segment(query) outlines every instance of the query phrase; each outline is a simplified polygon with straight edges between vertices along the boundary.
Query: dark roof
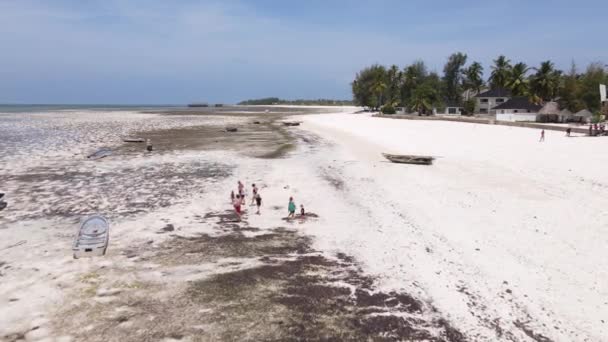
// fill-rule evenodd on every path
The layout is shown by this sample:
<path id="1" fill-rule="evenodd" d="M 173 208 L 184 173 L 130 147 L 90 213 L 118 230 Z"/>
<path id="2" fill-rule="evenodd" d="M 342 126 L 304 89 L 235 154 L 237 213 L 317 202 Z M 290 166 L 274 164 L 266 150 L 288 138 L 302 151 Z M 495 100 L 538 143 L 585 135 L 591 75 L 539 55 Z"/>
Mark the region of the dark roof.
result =
<path id="1" fill-rule="evenodd" d="M 496 109 L 494 110 L 501 109 L 523 109 L 533 111 L 535 112 L 540 110 L 543 106 L 530 102 L 529 97 L 514 97 L 492 109 Z"/>
<path id="2" fill-rule="evenodd" d="M 511 96 L 511 92 L 509 90 L 502 88 L 496 88 L 481 93 L 475 96 L 478 97 L 509 97 Z"/>

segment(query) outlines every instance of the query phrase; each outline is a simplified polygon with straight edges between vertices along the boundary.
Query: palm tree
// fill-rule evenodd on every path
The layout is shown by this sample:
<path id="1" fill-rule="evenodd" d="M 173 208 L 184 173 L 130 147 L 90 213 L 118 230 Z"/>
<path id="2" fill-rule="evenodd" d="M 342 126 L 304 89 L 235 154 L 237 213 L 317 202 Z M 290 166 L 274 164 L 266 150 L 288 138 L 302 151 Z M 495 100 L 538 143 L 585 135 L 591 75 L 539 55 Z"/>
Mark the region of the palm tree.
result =
<path id="1" fill-rule="evenodd" d="M 494 66 L 492 66 L 492 72 L 489 81 L 492 88 L 506 88 L 510 73 L 511 69 L 510 61 L 504 55 L 500 55 L 494 62 Z"/>
<path id="2" fill-rule="evenodd" d="M 473 62 L 465 71 L 465 88 L 468 90 L 472 90 L 477 91 L 475 92 L 480 94 L 481 88 L 484 84 L 483 77 L 483 66 L 477 62 Z"/>
<path id="3" fill-rule="evenodd" d="M 402 75 L 403 80 L 401 90 L 401 100 L 404 105 L 408 105 L 408 104 L 411 99 L 413 91 L 421 84 L 427 79 L 428 73 L 427 69 L 423 61 L 415 61 L 414 63 L 406 67 L 403 72 Z"/>
<path id="4" fill-rule="evenodd" d="M 511 70 L 508 80 L 506 84 L 507 88 L 510 89 L 513 96 L 523 96 L 527 95 L 529 91 L 529 87 L 528 80 L 526 76 L 527 72 L 530 70 L 525 63 L 516 63 Z"/>
<path id="5" fill-rule="evenodd" d="M 387 72 L 389 86 L 388 84 L 388 103 L 394 106 L 399 102 L 399 96 L 402 80 L 402 74 L 399 69 L 398 65 L 392 65 Z"/>
<path id="6" fill-rule="evenodd" d="M 431 110 L 434 102 L 436 102 L 437 96 L 437 91 L 431 87 L 427 84 L 422 84 L 415 89 L 412 94 L 410 101 L 410 106 L 417 111 L 419 116 L 423 113 L 426 113 L 427 110 Z"/>
<path id="7" fill-rule="evenodd" d="M 554 64 L 550 61 L 541 62 L 540 68 L 534 70 L 538 71 L 531 77 L 531 88 L 533 93 L 544 100 L 549 101 L 553 99 L 558 92 L 561 74 L 561 72 L 554 69 Z"/>
<path id="8" fill-rule="evenodd" d="M 382 100 L 383 100 L 382 96 L 387 88 L 387 87 L 386 83 L 382 82 L 381 80 L 377 80 L 372 87 L 372 92 L 376 95 L 377 99 L 376 108 L 380 108 L 383 104 Z"/>

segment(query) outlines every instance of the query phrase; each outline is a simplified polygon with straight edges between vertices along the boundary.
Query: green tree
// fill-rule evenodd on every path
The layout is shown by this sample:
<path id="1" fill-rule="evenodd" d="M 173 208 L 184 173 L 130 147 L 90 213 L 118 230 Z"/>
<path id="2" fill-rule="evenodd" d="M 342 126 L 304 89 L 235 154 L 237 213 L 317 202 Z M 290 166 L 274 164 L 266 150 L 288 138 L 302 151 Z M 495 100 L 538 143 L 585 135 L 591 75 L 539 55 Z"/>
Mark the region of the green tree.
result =
<path id="1" fill-rule="evenodd" d="M 606 84 L 608 80 L 608 74 L 601 63 L 591 63 L 587 68 L 586 72 L 581 76 L 580 91 L 580 99 L 586 107 L 588 109 L 593 112 L 599 111 L 601 107 L 599 88 L 599 84 Z"/>
<path id="2" fill-rule="evenodd" d="M 419 86 L 426 80 L 428 76 L 428 72 L 426 66 L 424 62 L 419 60 L 404 68 L 402 79 L 403 78 L 401 89 L 401 102 L 404 106 L 408 107 L 412 97 L 413 91 Z"/>
<path id="3" fill-rule="evenodd" d="M 563 85 L 559 91 L 560 98 L 559 102 L 561 107 L 566 108 L 572 112 L 575 113 L 585 108 L 580 96 L 581 90 L 580 80 L 575 63 L 572 61 L 571 67 L 569 73 L 563 76 L 562 81 Z"/>
<path id="4" fill-rule="evenodd" d="M 463 69 L 467 59 L 467 55 L 459 52 L 451 55 L 444 67 L 443 72 L 444 72 L 443 81 L 445 89 L 445 97 L 448 102 L 460 103 L 462 99 L 461 99 L 463 80 Z"/>
<path id="5" fill-rule="evenodd" d="M 418 112 L 419 115 L 426 114 L 430 114 L 433 108 L 441 105 L 441 100 L 440 91 L 442 84 L 442 82 L 438 74 L 433 72 L 428 75 L 424 81 L 413 90 L 409 104 L 409 108 Z"/>
<path id="6" fill-rule="evenodd" d="M 511 66 L 510 61 L 503 54 L 494 60 L 494 64 L 492 67 L 492 71 L 489 80 L 490 86 L 493 88 L 507 88 L 507 84 L 509 80 L 511 73 Z"/>
<path id="7" fill-rule="evenodd" d="M 526 75 L 530 69 L 529 69 L 525 63 L 518 63 L 512 67 L 510 71 L 508 80 L 506 86 L 511 92 L 513 96 L 525 96 L 529 95 L 529 84 L 528 79 Z"/>
<path id="8" fill-rule="evenodd" d="M 372 87 L 372 91 L 375 96 L 377 100 L 375 103 L 375 108 L 379 108 L 383 106 L 384 104 L 384 95 L 388 87 L 386 83 L 382 79 L 378 79 L 373 85 Z"/>
<path id="9" fill-rule="evenodd" d="M 412 109 L 418 112 L 418 115 L 427 114 L 432 110 L 433 105 L 433 101 L 437 96 L 437 90 L 432 88 L 429 84 L 424 84 L 419 86 L 413 91 L 411 100 L 410 105 Z"/>
<path id="10" fill-rule="evenodd" d="M 387 96 L 387 102 L 392 106 L 398 105 L 401 100 L 400 94 L 402 81 L 402 74 L 397 65 L 392 65 L 387 72 L 388 83 Z"/>
<path id="11" fill-rule="evenodd" d="M 541 63 L 540 67 L 537 69 L 535 74 L 531 76 L 530 85 L 531 93 L 535 94 L 545 101 L 551 101 L 557 96 L 560 85 L 561 71 L 555 70 L 554 65 L 551 61 L 546 61 Z"/>
<path id="12" fill-rule="evenodd" d="M 467 115 L 471 115 L 475 112 L 476 104 L 477 101 L 473 98 L 472 98 L 465 101 L 463 106 L 464 108 L 464 114 Z"/>
<path id="13" fill-rule="evenodd" d="M 353 98 L 356 104 L 363 106 L 374 108 L 379 108 L 381 105 L 382 94 L 378 94 L 378 91 L 386 88 L 386 83 L 387 75 L 385 67 L 377 64 L 375 64 L 360 71 L 351 85 L 352 86 Z"/>
<path id="14" fill-rule="evenodd" d="M 477 93 L 480 93 L 482 88 L 484 84 L 483 75 L 483 66 L 478 62 L 474 62 L 464 71 L 465 79 L 464 84 L 466 90 L 473 90 Z"/>

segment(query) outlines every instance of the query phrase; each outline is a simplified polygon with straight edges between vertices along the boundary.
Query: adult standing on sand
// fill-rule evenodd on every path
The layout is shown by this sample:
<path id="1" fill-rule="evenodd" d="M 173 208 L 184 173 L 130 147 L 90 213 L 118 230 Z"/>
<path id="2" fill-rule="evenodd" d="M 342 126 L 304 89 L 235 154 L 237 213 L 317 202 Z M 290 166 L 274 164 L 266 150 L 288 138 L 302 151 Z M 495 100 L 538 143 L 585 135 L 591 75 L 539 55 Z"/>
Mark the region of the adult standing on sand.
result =
<path id="1" fill-rule="evenodd" d="M 539 142 L 544 142 L 545 140 L 545 130 L 543 130 L 545 129 L 541 130 L 541 134 Z"/>
<path id="2" fill-rule="evenodd" d="M 296 209 L 296 206 L 293 200 L 293 197 L 291 197 L 289 198 L 288 211 L 288 218 L 294 218 Z"/>
<path id="3" fill-rule="evenodd" d="M 258 189 L 255 183 L 253 183 L 252 186 L 252 198 L 251 203 L 252 207 L 254 204 L 255 206 L 256 196 L 258 193 Z"/>
<path id="4" fill-rule="evenodd" d="M 237 184 L 238 186 L 238 193 L 241 199 L 242 204 L 245 204 L 245 198 L 244 187 L 243 183 L 239 180 Z"/>

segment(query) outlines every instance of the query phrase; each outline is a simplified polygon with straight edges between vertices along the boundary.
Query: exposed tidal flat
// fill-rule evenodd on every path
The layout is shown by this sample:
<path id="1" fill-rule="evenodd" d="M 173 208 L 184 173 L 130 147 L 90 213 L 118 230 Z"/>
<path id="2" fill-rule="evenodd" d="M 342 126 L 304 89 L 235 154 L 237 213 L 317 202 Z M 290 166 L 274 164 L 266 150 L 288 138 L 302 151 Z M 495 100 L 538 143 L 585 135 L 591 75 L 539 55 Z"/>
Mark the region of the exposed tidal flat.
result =
<path id="1" fill-rule="evenodd" d="M 349 114 L 316 114 L 341 111 L 354 112 L 355 108 L 225 107 L 218 109 L 67 110 L 0 113 L 0 192 L 5 192 L 9 206 L 0 213 L 0 338 L 9 341 L 53 339 L 79 341 L 179 340 L 183 341 L 240 340 L 580 341 L 601 341 L 606 332 L 605 258 L 601 257 L 606 240 L 606 161 L 592 152 L 603 140 L 587 138 L 567 138 L 549 131 L 546 144 L 537 143 L 536 130 L 441 122 L 402 122 Z M 93 213 L 104 214 L 111 222 L 110 246 L 105 257 L 73 260 L 70 247 L 80 218 Z M 257 184 L 264 200 L 260 216 L 247 204 L 244 219 L 237 222 L 228 197 L 238 181 Z M 393 165 L 381 157 L 380 152 L 429 154 L 440 157 L 432 167 Z M 319 217 L 285 222 L 287 200 L 290 196 Z M 123 136 L 151 139 L 153 152 L 147 152 L 143 143 L 123 143 Z M 96 161 L 85 157 L 103 146 L 113 153 Z M 303 121 L 300 127 L 284 127 L 282 120 Z M 227 126 L 237 128 L 237 132 L 225 132 Z"/>

